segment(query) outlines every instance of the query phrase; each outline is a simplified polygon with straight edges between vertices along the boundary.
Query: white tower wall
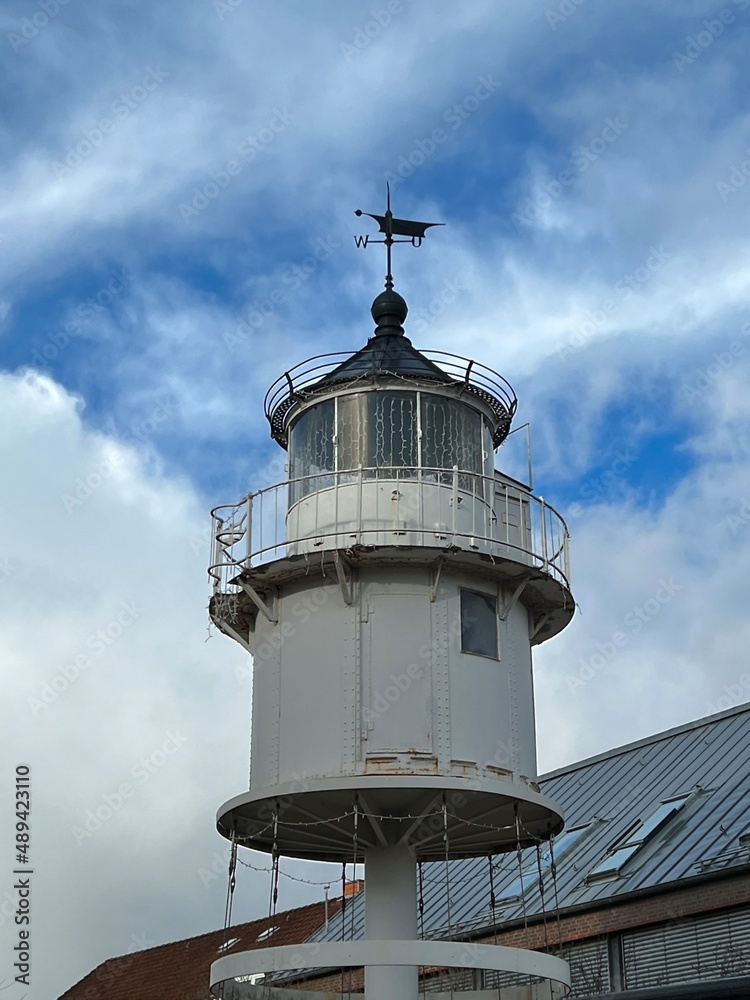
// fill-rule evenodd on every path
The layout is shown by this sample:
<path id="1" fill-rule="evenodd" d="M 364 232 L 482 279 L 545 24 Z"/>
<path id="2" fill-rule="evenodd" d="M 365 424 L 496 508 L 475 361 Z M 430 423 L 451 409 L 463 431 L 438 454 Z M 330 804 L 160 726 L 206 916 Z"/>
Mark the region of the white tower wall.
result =
<path id="1" fill-rule="evenodd" d="M 346 606 L 339 584 L 314 573 L 274 601 L 275 624 L 259 614 L 252 637 L 254 669 L 251 790 L 272 790 L 275 785 L 329 776 L 412 771 L 460 776 L 532 776 L 537 773 L 528 615 L 524 606 L 517 602 L 498 623 L 498 659 L 462 651 L 460 591 L 482 592 L 500 602 L 509 598 L 505 587 L 464 574 L 443 574 L 435 591 L 428 568 L 414 567 L 394 575 L 383 569 L 360 570 L 352 605 Z"/>
<path id="2" fill-rule="evenodd" d="M 275 440 L 289 451 L 290 480 L 215 511 L 212 619 L 254 657 L 250 788 L 222 805 L 217 828 L 232 842 L 284 856 L 365 863 L 365 941 L 302 945 L 292 952 L 270 946 L 264 967 L 252 952 L 217 960 L 211 981 L 229 989 L 232 1000 L 255 1000 L 261 992 L 246 981 L 257 971 L 364 965 L 367 1000 L 417 1000 L 418 966 L 462 964 L 457 943 L 416 940 L 416 861 L 492 855 L 542 842 L 562 829 L 562 812 L 537 788 L 531 647 L 565 628 L 575 609 L 568 583 L 567 530 L 561 518 L 525 486 L 493 470 L 493 451 L 508 435 L 517 400 L 502 376 L 465 359 L 434 361 L 414 349 L 401 327 L 407 304 L 389 288 L 373 304 L 376 334 L 359 353 L 329 367 L 313 357 L 301 375 L 291 368 L 268 392 L 265 408 Z M 510 969 L 568 982 L 567 969 L 558 959 L 485 947 L 485 969 Z"/>

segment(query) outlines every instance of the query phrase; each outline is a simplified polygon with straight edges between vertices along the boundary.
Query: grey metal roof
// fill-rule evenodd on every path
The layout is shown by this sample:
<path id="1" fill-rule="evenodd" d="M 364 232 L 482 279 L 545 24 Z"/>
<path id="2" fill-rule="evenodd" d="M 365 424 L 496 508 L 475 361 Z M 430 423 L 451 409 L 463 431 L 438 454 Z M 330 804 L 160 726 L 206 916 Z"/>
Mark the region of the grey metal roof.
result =
<path id="1" fill-rule="evenodd" d="M 750 704 L 746 704 L 553 771 L 538 779 L 543 791 L 564 807 L 567 830 L 585 825 L 588 829 L 556 857 L 556 887 L 549 869 L 544 872 L 545 911 L 560 910 L 622 899 L 635 892 L 675 887 L 675 883 L 702 875 L 750 867 L 750 846 L 738 842 L 749 826 L 748 801 L 750 794 Z M 446 863 L 432 862 L 422 865 L 425 936 L 469 936 L 494 926 L 491 907 L 488 858 L 452 861 L 447 865 L 450 884 L 450 920 L 446 893 Z M 624 867 L 619 877 L 590 882 L 585 879 L 632 827 L 652 814 L 663 800 L 692 792 L 682 808 L 655 833 Z M 502 900 L 503 893 L 520 875 L 517 854 L 493 857 L 497 926 L 543 913 L 538 880 L 526 884 L 523 898 Z M 364 896 L 362 892 L 310 940 L 357 939 L 364 935 Z M 522 851 L 521 867 L 532 869 L 537 866 L 536 848 Z M 564 849 L 563 833 L 557 840 Z"/>

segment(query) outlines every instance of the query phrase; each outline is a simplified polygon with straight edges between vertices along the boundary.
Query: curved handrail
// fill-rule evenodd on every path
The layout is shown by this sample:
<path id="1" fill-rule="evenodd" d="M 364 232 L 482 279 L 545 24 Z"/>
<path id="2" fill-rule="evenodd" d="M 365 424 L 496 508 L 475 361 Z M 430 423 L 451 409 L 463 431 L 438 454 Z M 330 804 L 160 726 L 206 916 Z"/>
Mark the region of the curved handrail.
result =
<path id="1" fill-rule="evenodd" d="M 473 360 L 445 351 L 424 350 L 419 353 L 439 367 L 445 374 L 448 381 L 459 385 L 463 383 L 474 392 L 486 393 L 498 400 L 511 418 L 515 413 L 518 403 L 514 390 L 507 379 L 489 367 Z M 264 411 L 269 422 L 273 423 L 273 416 L 278 408 L 311 389 L 346 360 L 352 357 L 351 352 L 333 352 L 314 356 L 290 368 L 272 383 L 264 397 Z M 359 378 L 364 379 L 368 376 L 364 374 Z"/>
<path id="2" fill-rule="evenodd" d="M 543 499 L 498 478 L 457 469 L 410 469 L 383 467 L 319 473 L 277 483 L 245 496 L 239 503 L 220 505 L 213 509 L 213 543 L 209 573 L 216 591 L 227 592 L 231 580 L 250 567 L 256 567 L 294 553 L 313 541 L 319 551 L 340 547 L 342 533 L 356 537 L 360 544 L 383 544 L 382 535 L 393 532 L 393 504 L 404 504 L 403 512 L 412 518 L 409 524 L 399 527 L 388 544 L 399 545 L 399 536 L 410 536 L 402 544 L 436 546 L 436 537 L 460 548 L 493 552 L 499 547 L 516 555 L 519 561 L 542 570 L 569 589 L 568 528 L 562 516 Z M 400 488 L 377 500 L 382 506 L 363 518 L 361 506 L 344 517 L 338 504 L 374 482 L 396 483 Z M 289 537 L 289 517 L 314 507 L 308 529 L 297 520 L 294 533 Z M 329 497 L 329 512 L 321 523 L 317 516 L 319 505 Z M 436 502 L 445 521 L 439 530 L 434 520 Z M 520 519 L 511 529 L 511 515 Z M 338 512 L 331 521 L 330 509 Z"/>

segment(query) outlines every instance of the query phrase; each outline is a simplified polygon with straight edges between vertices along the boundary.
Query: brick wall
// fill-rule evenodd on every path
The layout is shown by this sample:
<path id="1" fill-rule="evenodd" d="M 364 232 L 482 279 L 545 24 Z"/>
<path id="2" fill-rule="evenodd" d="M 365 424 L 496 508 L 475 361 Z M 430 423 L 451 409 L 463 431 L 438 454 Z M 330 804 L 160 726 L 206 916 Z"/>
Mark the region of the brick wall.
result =
<path id="1" fill-rule="evenodd" d="M 601 908 L 561 917 L 548 916 L 546 931 L 543 922 L 498 933 L 496 943 L 509 946 L 543 950 L 564 943 L 683 918 L 750 902 L 750 874 L 663 892 L 657 895 L 618 903 L 611 903 Z M 482 937 L 481 941 L 491 943 L 495 937 Z"/>
<path id="2" fill-rule="evenodd" d="M 598 909 L 582 911 L 558 918 L 553 915 L 547 917 L 546 930 L 543 921 L 507 930 L 498 929 L 496 943 L 506 946 L 541 950 L 556 949 L 560 943 L 565 944 L 654 924 L 660 924 L 744 904 L 750 903 L 750 873 L 680 888 L 654 895 L 607 905 Z M 343 976 L 338 972 L 297 985 L 301 988 L 313 988 L 319 990 L 341 990 Z M 359 991 L 363 990 L 363 975 L 361 970 L 351 970 L 351 987 L 349 971 L 344 973 L 344 990 Z M 494 934 L 475 939 L 481 943 L 495 943 Z"/>

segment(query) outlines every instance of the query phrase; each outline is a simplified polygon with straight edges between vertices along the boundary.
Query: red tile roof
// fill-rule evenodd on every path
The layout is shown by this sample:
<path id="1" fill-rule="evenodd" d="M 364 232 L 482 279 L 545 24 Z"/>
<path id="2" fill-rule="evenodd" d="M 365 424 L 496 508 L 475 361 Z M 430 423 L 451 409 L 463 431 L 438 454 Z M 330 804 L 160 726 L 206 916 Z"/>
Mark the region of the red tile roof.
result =
<path id="1" fill-rule="evenodd" d="M 107 960 L 61 996 L 57 1000 L 150 1000 L 209 1000 L 209 968 L 213 961 L 225 954 L 275 945 L 297 944 L 306 941 L 325 922 L 325 903 L 319 902 L 268 917 L 210 933 Z M 341 906 L 341 898 L 329 901 L 329 915 L 333 916 Z M 224 940 L 240 939 L 225 950 L 218 951 Z M 272 927 L 278 928 L 273 934 L 257 939 Z"/>

